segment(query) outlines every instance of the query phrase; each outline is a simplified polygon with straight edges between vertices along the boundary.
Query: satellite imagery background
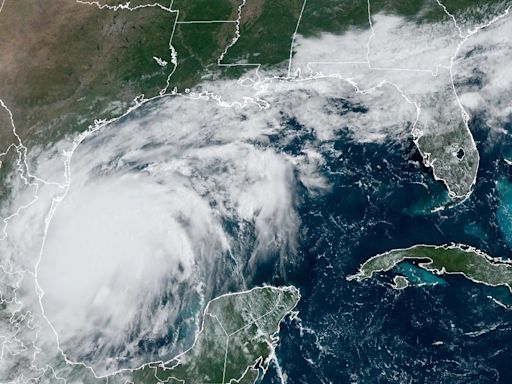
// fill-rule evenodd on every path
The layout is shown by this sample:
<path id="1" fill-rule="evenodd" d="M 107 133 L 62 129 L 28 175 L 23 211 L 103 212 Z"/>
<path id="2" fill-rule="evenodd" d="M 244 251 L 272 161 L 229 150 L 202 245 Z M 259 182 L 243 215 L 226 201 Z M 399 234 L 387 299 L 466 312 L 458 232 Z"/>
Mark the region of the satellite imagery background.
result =
<path id="1" fill-rule="evenodd" d="M 512 18 L 511 1 L 441 0 L 105 0 L 0 0 L 0 383 L 162 384 L 427 383 L 512 383 L 509 361 L 512 354 Z"/>

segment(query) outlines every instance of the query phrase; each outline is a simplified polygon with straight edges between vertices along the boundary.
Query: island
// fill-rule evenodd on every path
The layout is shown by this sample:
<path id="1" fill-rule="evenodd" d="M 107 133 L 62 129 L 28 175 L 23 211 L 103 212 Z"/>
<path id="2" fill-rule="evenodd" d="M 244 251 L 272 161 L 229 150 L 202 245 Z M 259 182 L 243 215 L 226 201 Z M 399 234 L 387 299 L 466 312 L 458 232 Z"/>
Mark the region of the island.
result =
<path id="1" fill-rule="evenodd" d="M 421 244 L 408 248 L 392 250 L 372 257 L 362 264 L 356 274 L 346 277 L 349 281 L 353 280 L 360 281 L 370 278 L 376 273 L 389 271 L 394 267 L 404 261 L 417 261 L 419 267 L 436 274 L 457 274 L 462 275 L 473 282 L 495 287 L 506 286 L 512 294 L 512 263 L 503 259 L 493 258 L 478 249 L 462 244 L 438 245 L 425 245 Z M 405 280 L 395 281 L 394 288 L 405 288 Z"/>
<path id="2" fill-rule="evenodd" d="M 391 285 L 394 289 L 399 290 L 407 288 L 410 284 L 408 279 L 406 277 L 399 275 L 398 275 L 393 278 L 393 282 Z"/>

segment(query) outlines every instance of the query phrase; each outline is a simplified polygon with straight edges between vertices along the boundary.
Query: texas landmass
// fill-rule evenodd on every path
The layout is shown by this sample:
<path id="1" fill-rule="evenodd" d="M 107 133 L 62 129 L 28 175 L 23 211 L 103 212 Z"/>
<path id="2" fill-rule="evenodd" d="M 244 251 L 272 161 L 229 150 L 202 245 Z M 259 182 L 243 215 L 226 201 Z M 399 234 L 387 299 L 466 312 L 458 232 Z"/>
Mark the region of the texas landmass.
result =
<path id="1" fill-rule="evenodd" d="M 421 268 L 438 275 L 449 274 L 458 274 L 476 283 L 483 284 L 493 287 L 505 286 L 512 294 L 512 262 L 505 260 L 491 257 L 478 249 L 462 244 L 438 245 L 425 245 L 421 244 L 408 248 L 392 250 L 372 257 L 362 264 L 356 274 L 347 277 L 348 281 L 355 280 L 359 282 L 372 277 L 376 273 L 389 271 L 399 264 L 406 261 L 414 261 Z M 394 288 L 401 289 L 407 287 L 406 277 L 394 281 Z"/>
<path id="2" fill-rule="evenodd" d="M 18 135 L 25 148 L 48 147 L 65 137 L 86 131 L 98 121 L 106 121 L 119 117 L 142 101 L 174 92 L 183 93 L 200 86 L 201 82 L 223 78 L 240 78 L 245 72 L 260 68 L 273 71 L 287 67 L 295 32 L 307 38 L 325 33 L 342 34 L 352 30 L 370 29 L 369 1 L 363 0 L 354 1 L 320 0 L 304 2 L 298 0 L 254 1 L 230 0 L 207 1 L 161 0 L 40 1 L 22 0 L 5 0 L 0 15 L 0 48 L 4 54 L 0 59 L 0 97 L 12 113 Z M 439 135 L 433 123 L 420 121 L 423 134 L 416 142 L 426 165 L 430 166 L 435 177 L 445 183 L 452 198 L 459 199 L 468 196 L 475 182 L 478 163 L 478 152 L 465 122 L 450 119 L 460 114 L 458 107 L 438 124 L 445 135 Z M 418 25 L 452 21 L 438 2 L 426 0 L 411 2 L 373 0 L 371 4 L 371 15 L 382 13 L 397 16 Z M 471 22 L 471 28 L 504 11 L 507 2 L 489 0 L 483 8 L 481 2 L 447 0 L 442 3 L 455 18 Z M 21 160 L 14 146 L 21 148 L 9 122 L 4 123 L 0 117 L 0 153 L 10 148 L 9 154 L 1 155 L 0 180 L 4 181 Z M 8 194 L 4 182 L 0 189 L 0 200 Z M 453 105 L 452 100 L 443 100 L 435 105 Z M 282 79 L 291 80 L 283 71 Z"/>

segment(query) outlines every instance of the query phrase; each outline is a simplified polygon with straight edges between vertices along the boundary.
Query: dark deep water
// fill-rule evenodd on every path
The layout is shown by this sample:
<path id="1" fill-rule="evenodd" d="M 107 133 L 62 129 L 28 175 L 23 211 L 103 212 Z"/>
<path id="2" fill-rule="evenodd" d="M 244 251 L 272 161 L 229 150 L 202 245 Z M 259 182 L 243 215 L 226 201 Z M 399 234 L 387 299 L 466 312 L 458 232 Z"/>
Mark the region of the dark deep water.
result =
<path id="1" fill-rule="evenodd" d="M 512 298 L 506 289 L 475 284 L 460 276 L 434 276 L 409 264 L 402 265 L 397 272 L 407 275 L 413 286 L 399 292 L 389 287 L 393 274 L 380 275 L 360 283 L 346 280 L 347 276 L 354 274 L 361 263 L 375 254 L 420 243 L 437 244 L 462 243 L 477 247 L 492 256 L 512 258 L 512 167 L 503 160 L 512 158 L 512 139 L 507 135 L 488 128 L 484 116 L 477 116 L 469 123 L 481 156 L 477 183 L 470 198 L 460 204 L 435 212 L 435 208 L 449 203 L 446 188 L 434 180 L 430 170 L 421 165 L 421 158 L 412 141 L 375 144 L 353 142 L 345 131 L 341 130 L 336 140 L 321 145 L 326 162 L 321 171 L 332 186 L 329 192 L 311 197 L 299 184 L 297 195 L 301 223 L 297 255 L 288 260 L 286 275 L 274 275 L 274 264 L 265 265 L 256 272 L 252 285 L 267 283 L 278 285 L 293 284 L 300 289 L 302 297 L 298 305 L 299 320 L 286 320 L 282 325 L 277 353 L 280 369 L 272 364 L 262 383 L 280 383 L 279 370 L 285 374 L 288 384 L 344 383 L 424 383 L 463 384 L 512 383 L 512 312 L 496 304 L 490 297 L 512 304 Z M 280 151 L 293 155 L 300 154 L 307 143 L 314 146 L 315 134 L 289 117 L 286 129 L 270 138 L 271 145 Z M 236 231 L 236 223 L 226 223 L 227 228 Z M 512 133 L 512 125 L 501 127 Z"/>
<path id="2" fill-rule="evenodd" d="M 474 284 L 459 276 L 446 276 L 429 279 L 425 274 L 415 277 L 427 283 L 396 292 L 389 285 L 392 274 L 367 280 L 361 283 L 345 281 L 347 276 L 354 273 L 361 262 L 378 253 L 419 243 L 440 244 L 454 242 L 475 246 L 493 256 L 511 257 L 512 227 L 500 229 L 508 212 L 512 212 L 512 192 L 507 193 L 512 177 L 512 166 L 506 164 L 502 157 L 512 153 L 512 142 L 508 136 L 491 132 L 482 118 L 474 118 L 470 125 L 481 155 L 481 160 L 477 184 L 471 197 L 459 205 L 432 214 L 431 209 L 448 202 L 444 185 L 434 181 L 429 171 L 419 164 L 419 156 L 412 143 L 360 144 L 351 142 L 343 133 L 323 150 L 327 160 L 323 170 L 332 185 L 332 191 L 312 199 L 303 191 L 299 191 L 301 220 L 300 245 L 296 262 L 290 262 L 287 276 L 274 278 L 267 282 L 277 284 L 292 283 L 301 289 L 302 298 L 298 306 L 300 320 L 287 320 L 282 326 L 277 356 L 288 383 L 480 383 L 512 383 L 512 371 L 509 365 L 512 355 L 512 312 L 498 305 L 487 296 L 509 301 L 508 291 Z M 279 383 L 278 370 L 272 366 L 262 383 Z M 280 150 L 293 152 L 300 151 L 300 139 L 296 144 Z M 417 275 L 412 265 L 399 272 Z"/>

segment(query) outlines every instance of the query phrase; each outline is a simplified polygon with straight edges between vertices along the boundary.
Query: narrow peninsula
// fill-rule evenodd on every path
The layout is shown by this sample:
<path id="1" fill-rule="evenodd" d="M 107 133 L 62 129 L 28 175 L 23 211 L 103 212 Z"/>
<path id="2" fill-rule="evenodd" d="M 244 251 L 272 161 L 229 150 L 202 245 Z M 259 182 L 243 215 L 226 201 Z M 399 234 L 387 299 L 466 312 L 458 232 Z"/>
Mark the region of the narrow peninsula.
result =
<path id="1" fill-rule="evenodd" d="M 253 384 L 262 378 L 268 368 L 279 340 L 280 325 L 284 318 L 292 313 L 300 298 L 299 290 L 292 286 L 281 287 L 263 286 L 246 291 L 226 294 L 213 299 L 207 304 L 203 314 L 201 329 L 197 334 L 193 345 L 187 350 L 168 361 L 159 361 L 148 363 L 134 369 L 124 369 L 107 376 L 97 377 L 91 369 L 80 363 L 70 364 L 62 359 L 53 364 L 55 373 L 69 382 L 80 382 L 86 384 L 158 384 L 162 383 L 201 384 L 223 384 L 234 383 Z"/>

